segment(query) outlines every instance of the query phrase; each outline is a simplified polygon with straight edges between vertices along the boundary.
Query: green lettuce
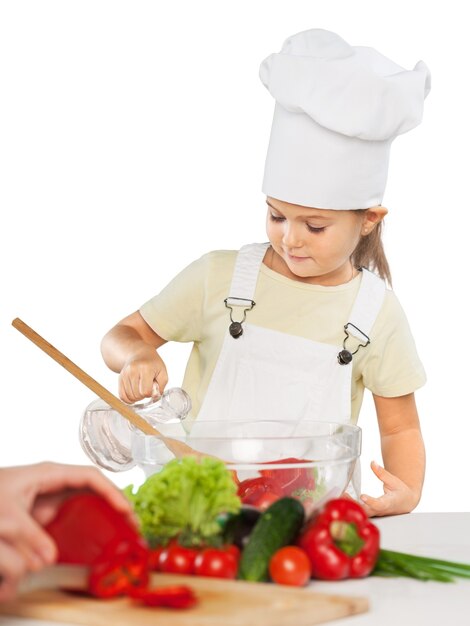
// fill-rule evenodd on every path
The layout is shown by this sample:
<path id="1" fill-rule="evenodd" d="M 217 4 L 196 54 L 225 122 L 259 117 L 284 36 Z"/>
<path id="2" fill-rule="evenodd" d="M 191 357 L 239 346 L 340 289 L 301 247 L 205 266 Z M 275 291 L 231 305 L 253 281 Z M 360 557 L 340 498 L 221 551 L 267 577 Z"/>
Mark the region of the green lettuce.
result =
<path id="1" fill-rule="evenodd" d="M 215 545 L 221 538 L 222 526 L 219 519 L 225 514 L 236 513 L 240 510 L 240 501 L 236 494 L 237 488 L 231 474 L 226 468 L 223 462 L 213 458 L 205 457 L 199 460 L 189 456 L 170 461 L 160 472 L 149 477 L 134 494 L 132 484 L 123 491 L 133 504 L 135 512 L 139 519 L 142 533 L 151 545 L 166 545 L 170 539 L 178 536 L 181 544 L 196 546 L 207 544 Z"/>

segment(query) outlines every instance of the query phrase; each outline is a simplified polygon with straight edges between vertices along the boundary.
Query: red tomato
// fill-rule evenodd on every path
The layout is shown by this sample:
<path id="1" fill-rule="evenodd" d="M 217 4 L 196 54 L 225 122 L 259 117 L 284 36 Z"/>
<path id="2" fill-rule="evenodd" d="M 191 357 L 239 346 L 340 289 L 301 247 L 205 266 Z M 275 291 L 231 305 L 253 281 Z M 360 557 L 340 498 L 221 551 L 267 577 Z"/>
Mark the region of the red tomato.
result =
<path id="1" fill-rule="evenodd" d="M 287 546 L 277 551 L 271 558 L 269 566 L 269 573 L 271 578 L 275 583 L 294 586 L 303 586 L 307 584 L 310 579 L 311 573 L 310 561 L 305 551 L 296 546 Z"/>
<path id="2" fill-rule="evenodd" d="M 166 573 L 185 574 L 192 574 L 194 569 L 194 563 L 199 551 L 194 549 L 188 548 L 181 546 L 177 543 L 173 543 L 161 551 L 158 561 L 158 565 L 159 571 Z"/>
<path id="3" fill-rule="evenodd" d="M 159 546 L 149 550 L 149 559 L 148 557 L 149 569 L 152 571 L 160 571 L 159 561 L 161 554 L 165 548 Z"/>
<path id="4" fill-rule="evenodd" d="M 216 577 L 233 579 L 236 577 L 238 569 L 238 560 L 231 552 L 224 550 L 220 550 L 212 548 L 207 548 L 198 554 L 194 563 L 194 573 L 201 576 Z"/>
<path id="5" fill-rule="evenodd" d="M 224 551 L 230 554 L 236 559 L 237 563 L 240 561 L 241 552 L 237 545 L 232 544 L 228 544 L 220 548 Z"/>

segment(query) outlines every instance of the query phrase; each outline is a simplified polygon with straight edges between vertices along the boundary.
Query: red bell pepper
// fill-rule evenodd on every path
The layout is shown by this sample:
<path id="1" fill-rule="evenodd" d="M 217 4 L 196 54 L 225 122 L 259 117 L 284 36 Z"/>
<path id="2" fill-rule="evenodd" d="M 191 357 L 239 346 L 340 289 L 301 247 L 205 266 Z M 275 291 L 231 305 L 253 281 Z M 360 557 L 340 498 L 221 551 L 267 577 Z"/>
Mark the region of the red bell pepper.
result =
<path id="1" fill-rule="evenodd" d="M 107 598 L 128 594 L 131 589 L 147 586 L 149 579 L 149 550 L 136 528 L 131 525 L 122 513 L 118 512 L 101 496 L 91 493 L 83 493 L 72 496 L 61 505 L 55 518 L 46 526 L 46 530 L 53 538 L 58 548 L 58 562 L 85 565 L 90 566 L 89 586 L 88 591 L 96 597 Z"/>
<path id="2" fill-rule="evenodd" d="M 126 542 L 130 544 L 143 543 L 138 530 L 130 524 L 123 514 L 116 510 L 102 497 L 93 493 L 82 493 L 73 496 L 63 502 L 55 518 L 44 528 L 52 537 L 57 545 L 59 554 L 58 562 L 64 563 L 90 565 L 100 558 L 107 546 Z"/>
<path id="3" fill-rule="evenodd" d="M 312 577 L 327 580 L 338 580 L 346 578 L 357 578 L 364 577 L 370 574 L 374 567 L 379 555 L 380 545 L 380 536 L 378 528 L 370 522 L 368 517 L 362 507 L 353 500 L 340 498 L 329 501 L 301 534 L 298 545 L 305 550 L 310 560 Z"/>

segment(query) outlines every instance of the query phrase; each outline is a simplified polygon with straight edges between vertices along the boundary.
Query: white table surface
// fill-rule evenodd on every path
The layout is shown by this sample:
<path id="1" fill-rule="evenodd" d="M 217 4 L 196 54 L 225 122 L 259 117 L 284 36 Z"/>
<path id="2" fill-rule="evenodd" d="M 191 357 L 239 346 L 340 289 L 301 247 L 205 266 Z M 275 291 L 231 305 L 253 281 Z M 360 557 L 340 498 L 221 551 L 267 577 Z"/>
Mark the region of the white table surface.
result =
<path id="1" fill-rule="evenodd" d="M 313 581 L 309 588 L 319 592 L 364 596 L 369 599 L 370 610 L 366 613 L 329 622 L 345 626 L 470 626 L 470 579 L 449 583 L 424 582 L 402 578 L 391 579 L 387 578 L 370 577 L 365 579 L 342 581 L 330 583 Z M 385 549 L 395 550 L 470 564 L 470 513 L 414 513 L 405 515 L 374 519 L 381 532 L 381 546 Z M 0 626 L 71 626 L 66 624 L 0 616 Z"/>

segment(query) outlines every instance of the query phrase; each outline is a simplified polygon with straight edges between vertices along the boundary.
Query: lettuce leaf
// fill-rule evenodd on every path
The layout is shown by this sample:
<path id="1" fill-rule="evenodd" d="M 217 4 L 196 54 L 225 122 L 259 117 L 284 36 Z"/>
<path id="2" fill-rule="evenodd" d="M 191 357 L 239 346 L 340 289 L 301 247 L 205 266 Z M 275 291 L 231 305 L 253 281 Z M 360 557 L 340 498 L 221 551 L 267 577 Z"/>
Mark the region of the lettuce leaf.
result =
<path id="1" fill-rule="evenodd" d="M 212 458 L 206 457 L 199 460 L 190 456 L 170 461 L 160 472 L 149 477 L 134 494 L 132 485 L 125 488 L 124 492 L 131 501 L 141 524 L 141 532 L 151 545 L 166 545 L 171 538 L 178 536 L 181 544 L 194 546 L 216 543 L 222 532 L 222 527 L 218 520 L 223 514 L 236 513 L 240 508 L 240 501 L 236 494 L 237 488 L 234 480 L 222 461 Z"/>

